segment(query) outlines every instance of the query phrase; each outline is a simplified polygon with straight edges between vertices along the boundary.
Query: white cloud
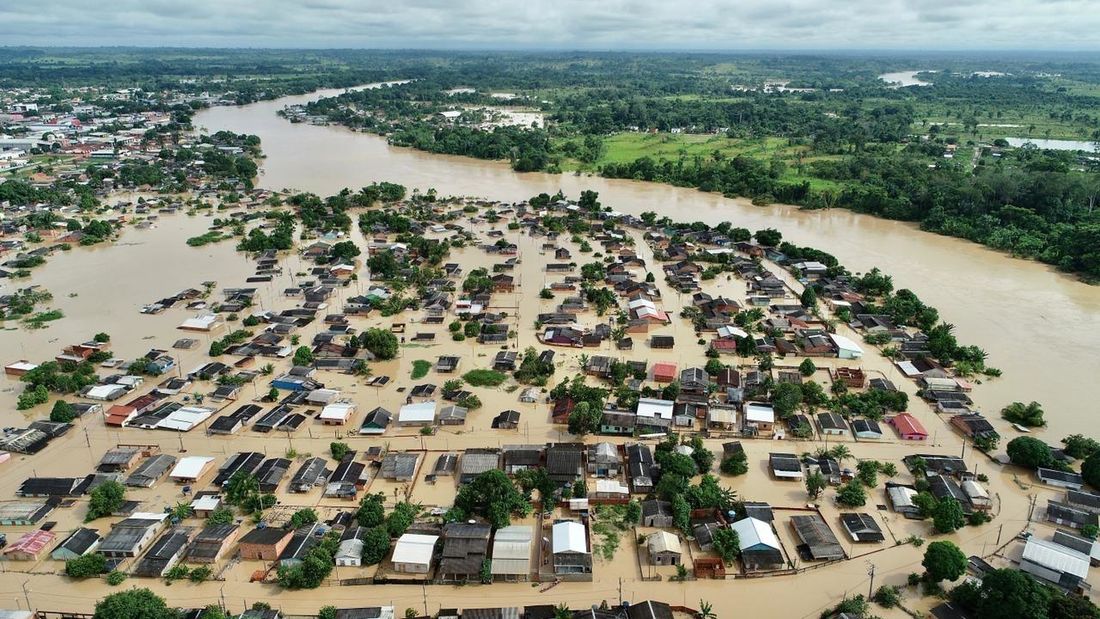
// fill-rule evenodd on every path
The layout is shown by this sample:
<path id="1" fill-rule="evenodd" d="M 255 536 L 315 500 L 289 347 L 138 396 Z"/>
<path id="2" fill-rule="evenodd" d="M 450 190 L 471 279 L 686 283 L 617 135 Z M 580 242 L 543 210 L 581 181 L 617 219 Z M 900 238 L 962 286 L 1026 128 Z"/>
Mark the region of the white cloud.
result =
<path id="1" fill-rule="evenodd" d="M 482 0 L 250 0 L 113 0 L 104 3 L 85 0 L 52 0 L 47 3 L 0 2 L 0 43 L 7 45 L 114 45 L 271 47 L 660 49 L 1047 49 L 1092 50 L 1099 48 L 1100 13 L 1094 0 Z"/>

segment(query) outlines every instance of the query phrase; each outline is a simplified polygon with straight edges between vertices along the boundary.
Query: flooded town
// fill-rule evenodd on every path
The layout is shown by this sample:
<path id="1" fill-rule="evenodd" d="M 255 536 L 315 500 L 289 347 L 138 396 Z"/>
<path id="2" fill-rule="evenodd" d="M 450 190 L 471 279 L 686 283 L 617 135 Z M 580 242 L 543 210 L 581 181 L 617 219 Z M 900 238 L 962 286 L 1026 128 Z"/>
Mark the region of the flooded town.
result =
<path id="1" fill-rule="evenodd" d="M 0 412 L 0 617 L 72 617 L 174 616 L 534 619 L 643 619 L 761 617 L 984 617 L 1000 595 L 1040 597 L 1053 617 L 1096 617 L 1090 569 L 1100 561 L 1100 455 L 1093 402 L 1083 390 L 1094 379 L 1100 288 L 1039 263 L 844 208 L 811 210 L 638 180 L 603 178 L 579 171 L 536 171 L 394 143 L 397 130 L 357 130 L 310 107 L 349 94 L 409 87 L 415 80 L 394 79 L 341 88 L 262 93 L 249 102 L 219 81 L 179 90 L 7 88 L 0 90 Z M 442 96 L 460 99 L 431 118 L 478 132 L 539 130 L 552 121 L 521 94 L 493 90 L 486 105 L 460 81 Z M 883 89 L 932 88 L 925 71 L 882 74 Z"/>

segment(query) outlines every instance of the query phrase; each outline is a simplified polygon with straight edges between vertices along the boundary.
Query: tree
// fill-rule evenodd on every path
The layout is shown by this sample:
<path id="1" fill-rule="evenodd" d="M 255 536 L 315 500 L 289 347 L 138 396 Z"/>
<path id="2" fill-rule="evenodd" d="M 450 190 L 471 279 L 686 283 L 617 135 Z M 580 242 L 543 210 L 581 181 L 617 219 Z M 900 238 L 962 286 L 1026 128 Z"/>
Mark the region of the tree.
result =
<path id="1" fill-rule="evenodd" d="M 110 480 L 101 484 L 91 491 L 88 510 L 85 521 L 90 521 L 101 517 L 108 516 L 120 509 L 125 501 L 125 486 L 116 481 Z"/>
<path id="2" fill-rule="evenodd" d="M 812 286 L 806 286 L 800 296 L 800 302 L 804 308 L 813 308 L 817 306 L 817 294 L 815 290 Z"/>
<path id="3" fill-rule="evenodd" d="M 863 485 L 857 480 L 853 479 L 841 487 L 837 492 L 837 500 L 839 504 L 849 507 L 857 507 L 865 505 L 867 496 Z"/>
<path id="4" fill-rule="evenodd" d="M 68 560 L 65 565 L 65 571 L 66 575 L 72 578 L 86 578 L 103 574 L 107 571 L 107 565 L 106 556 L 95 552 Z"/>
<path id="5" fill-rule="evenodd" d="M 360 526 L 371 528 L 376 527 L 384 523 L 385 519 L 385 514 L 384 503 L 385 497 L 382 493 L 366 494 L 361 500 L 356 515 L 356 519 Z"/>
<path id="6" fill-rule="evenodd" d="M 1049 619 L 1100 619 L 1100 609 L 1085 596 L 1063 594 L 1059 593 L 1053 593 L 1049 609 Z"/>
<path id="7" fill-rule="evenodd" d="M 756 241 L 762 245 L 773 247 L 779 245 L 783 237 L 782 233 L 772 228 L 766 228 L 768 229 L 757 230 L 754 234 Z"/>
<path id="8" fill-rule="evenodd" d="M 317 615 L 317 619 L 336 619 L 338 610 L 335 606 L 327 605 L 321 608 L 320 608 Z M 206 619 L 205 614 L 203 619 Z"/>
<path id="9" fill-rule="evenodd" d="M 1100 451 L 1096 451 L 1089 455 L 1082 464 L 1081 473 L 1085 481 L 1091 486 L 1096 489 L 1100 489 Z"/>
<path id="10" fill-rule="evenodd" d="M 299 366 L 310 366 L 314 361 L 314 357 L 311 349 L 305 346 L 301 346 L 297 348 L 293 357 L 293 364 Z"/>
<path id="11" fill-rule="evenodd" d="M 480 474 L 460 489 L 455 499 L 454 507 L 448 517 L 453 520 L 463 520 L 472 515 L 478 515 L 486 518 L 495 530 L 509 525 L 512 514 L 525 515 L 531 511 L 531 505 L 502 470 L 494 469 Z"/>
<path id="12" fill-rule="evenodd" d="M 353 259 L 361 254 L 360 249 L 351 241 L 342 241 L 333 245 L 330 251 L 332 262 L 338 262 L 347 261 Z"/>
<path id="13" fill-rule="evenodd" d="M 318 515 L 312 508 L 304 508 L 295 512 L 291 517 L 289 523 L 290 528 L 295 529 L 318 522 Z"/>
<path id="14" fill-rule="evenodd" d="M 585 401 L 581 401 L 576 404 L 574 409 L 570 414 L 568 420 L 568 429 L 571 434 L 580 436 L 595 433 L 599 430 L 603 415 L 602 410 L 592 408 L 589 402 Z"/>
<path id="15" fill-rule="evenodd" d="M 952 532 L 962 527 L 966 524 L 966 518 L 961 506 L 958 501 L 952 498 L 947 498 L 938 501 L 932 511 L 933 529 L 938 533 L 944 534 Z"/>
<path id="16" fill-rule="evenodd" d="M 983 576 L 977 603 L 976 614 L 977 619 L 998 619 L 1012 617 L 1026 617 L 1030 619 L 1048 619 L 1051 593 L 1049 588 L 1041 584 L 1028 574 L 1011 568 L 991 570 Z"/>
<path id="17" fill-rule="evenodd" d="M 223 507 L 219 507 L 211 512 L 206 519 L 206 526 L 222 525 L 227 524 L 232 524 L 235 518 L 233 513 L 230 509 Z"/>
<path id="18" fill-rule="evenodd" d="M 1010 441 L 1006 447 L 1007 453 L 1013 464 L 1030 468 L 1049 467 L 1055 463 L 1050 447 L 1040 439 L 1027 436 L 1019 436 Z"/>
<path id="19" fill-rule="evenodd" d="M 1001 412 L 1003 418 L 1010 422 L 1029 427 L 1040 427 L 1045 425 L 1044 412 L 1040 404 L 1034 401 L 1026 405 L 1021 402 L 1014 402 L 1003 408 Z"/>
<path id="20" fill-rule="evenodd" d="M 806 476 L 805 480 L 805 484 L 808 496 L 812 499 L 817 499 L 827 486 L 827 481 L 823 475 L 819 472 L 816 471 Z"/>
<path id="21" fill-rule="evenodd" d="M 330 451 L 332 456 L 335 460 L 340 461 L 351 451 L 349 446 L 343 442 L 334 441 L 330 443 Z"/>
<path id="22" fill-rule="evenodd" d="M 53 406 L 50 415 L 50 421 L 58 423 L 70 423 L 75 419 L 76 415 L 74 410 L 71 404 L 63 400 L 57 400 Z"/>
<path id="23" fill-rule="evenodd" d="M 816 366 L 811 358 L 806 358 L 800 363 L 799 367 L 799 371 L 802 376 L 807 377 L 812 376 L 816 371 Z"/>
<path id="24" fill-rule="evenodd" d="M 1079 459 L 1085 459 L 1100 449 L 1100 442 L 1084 436 L 1080 434 L 1073 434 L 1061 440 L 1065 447 L 1065 453 L 1071 457 Z"/>
<path id="25" fill-rule="evenodd" d="M 167 606 L 164 600 L 145 587 L 111 594 L 105 597 L 95 605 L 93 619 L 177 619 L 177 612 Z"/>
<path id="26" fill-rule="evenodd" d="M 699 609 L 695 619 L 718 619 L 718 615 L 714 612 L 712 604 L 706 601 L 701 599 Z"/>
<path id="27" fill-rule="evenodd" d="M 728 527 L 720 527 L 714 531 L 712 540 L 715 552 L 728 564 L 733 562 L 740 554 L 740 544 L 737 532 Z"/>
<path id="28" fill-rule="evenodd" d="M 800 386 L 792 383 L 780 383 L 773 388 L 772 397 L 772 403 L 774 411 L 779 418 L 786 418 L 792 415 L 802 403 L 802 390 Z"/>
<path id="29" fill-rule="evenodd" d="M 928 577 L 933 582 L 958 580 L 967 570 L 967 557 L 957 545 L 949 541 L 935 541 L 928 544 L 922 563 Z"/>
<path id="30" fill-rule="evenodd" d="M 743 452 L 737 452 L 723 459 L 720 465 L 721 472 L 728 475 L 735 476 L 746 474 L 748 470 L 747 455 Z"/>
<path id="31" fill-rule="evenodd" d="M 378 360 L 388 360 L 396 357 L 399 349 L 399 344 L 396 336 L 388 330 L 377 328 L 371 328 L 359 335 L 359 345 L 371 352 Z"/>
<path id="32" fill-rule="evenodd" d="M 363 540 L 362 560 L 364 565 L 374 565 L 382 562 L 389 552 L 391 539 L 387 530 L 383 527 L 379 526 L 369 530 Z"/>

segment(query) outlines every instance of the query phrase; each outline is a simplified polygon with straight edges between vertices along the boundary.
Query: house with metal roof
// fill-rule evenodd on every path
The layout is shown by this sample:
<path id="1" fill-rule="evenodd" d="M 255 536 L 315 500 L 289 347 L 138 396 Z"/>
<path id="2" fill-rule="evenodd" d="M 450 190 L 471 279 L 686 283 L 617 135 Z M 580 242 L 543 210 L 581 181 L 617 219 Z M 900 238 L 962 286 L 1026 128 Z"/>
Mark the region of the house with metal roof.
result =
<path id="1" fill-rule="evenodd" d="M 225 556 L 240 535 L 240 526 L 232 524 L 211 525 L 207 526 L 197 533 L 187 549 L 187 561 L 197 563 L 215 563 Z"/>
<path id="2" fill-rule="evenodd" d="M 1048 500 L 1046 514 L 1046 519 L 1056 524 L 1069 527 L 1075 529 L 1080 529 L 1089 525 L 1096 526 L 1100 525 L 1100 518 L 1097 514 L 1084 510 L 1053 500 Z"/>
<path id="3" fill-rule="evenodd" d="M 590 580 L 592 572 L 592 558 L 588 544 L 588 534 L 586 526 L 579 521 L 569 520 L 558 520 L 551 526 L 551 547 L 554 572 L 557 577 L 572 580 Z"/>
<path id="4" fill-rule="evenodd" d="M 599 442 L 588 447 L 588 454 L 586 467 L 588 474 L 603 478 L 616 478 L 622 473 L 622 458 L 616 445 L 606 442 Z"/>
<path id="5" fill-rule="evenodd" d="M 31 526 L 37 523 L 61 504 L 61 497 L 50 497 L 44 500 L 36 501 L 12 501 L 0 503 L 0 525 L 11 526 Z"/>
<path id="6" fill-rule="evenodd" d="M 168 515 L 164 513 L 142 513 L 133 514 L 114 525 L 110 531 L 102 540 L 97 550 L 101 554 L 109 558 L 125 558 L 134 557 L 138 555 L 153 542 L 159 532 L 164 528 Z"/>
<path id="7" fill-rule="evenodd" d="M 796 454 L 774 452 L 769 454 L 769 467 L 773 475 L 776 479 L 787 480 L 801 480 L 803 476 L 802 465 Z"/>
<path id="8" fill-rule="evenodd" d="M 500 453 L 494 449 L 469 449 L 462 454 L 459 463 L 459 483 L 464 484 L 468 483 L 482 473 L 499 468 Z"/>
<path id="9" fill-rule="evenodd" d="M 152 545 L 147 553 L 138 562 L 133 571 L 134 576 L 149 577 L 161 577 L 182 559 L 189 542 L 193 530 L 185 527 L 176 527 L 166 532 Z"/>
<path id="10" fill-rule="evenodd" d="M 399 410 L 398 417 L 398 424 L 402 426 L 421 426 L 430 425 L 435 422 L 436 410 L 436 401 L 424 401 L 426 402 L 412 403 L 403 405 Z"/>
<path id="11" fill-rule="evenodd" d="M 101 541 L 101 537 L 98 531 L 88 528 L 79 528 L 74 531 L 51 552 L 51 559 L 61 561 L 67 561 L 95 551 Z"/>
<path id="12" fill-rule="evenodd" d="M 323 526 L 319 523 L 313 523 L 294 530 L 289 542 L 279 555 L 279 565 L 285 567 L 293 567 L 301 564 L 309 553 L 321 540 L 319 532 Z"/>
<path id="13" fill-rule="evenodd" d="M 390 559 L 395 572 L 409 574 L 426 574 L 430 572 L 435 552 L 435 547 L 439 539 L 438 535 L 430 535 L 410 533 L 405 533 L 396 542 Z"/>
<path id="14" fill-rule="evenodd" d="M 490 539 L 491 527 L 486 524 L 452 522 L 445 525 L 443 529 L 443 549 L 438 571 L 438 579 L 448 582 L 478 581 L 481 568 L 488 554 Z"/>
<path id="15" fill-rule="evenodd" d="M 817 514 L 810 515 L 796 515 L 791 517 L 791 523 L 801 544 L 799 551 L 812 560 L 828 560 L 843 559 L 846 555 L 839 541 L 821 516 Z"/>
<path id="16" fill-rule="evenodd" d="M 885 538 L 880 526 L 870 514 L 862 513 L 842 513 L 840 516 L 842 525 L 846 532 L 853 542 L 862 543 L 871 543 L 882 542 Z"/>
<path id="17" fill-rule="evenodd" d="M 415 477 L 417 465 L 420 457 L 418 453 L 410 452 L 390 452 L 383 458 L 381 466 L 381 475 L 383 479 L 402 481 L 410 481 Z"/>
<path id="18" fill-rule="evenodd" d="M 1083 477 L 1077 473 L 1057 470 L 1049 468 L 1039 467 L 1036 471 L 1036 475 L 1041 482 L 1048 485 L 1058 487 L 1074 490 L 1080 490 L 1085 483 Z"/>
<path id="19" fill-rule="evenodd" d="M 385 432 L 392 420 L 392 413 L 381 407 L 377 407 L 367 413 L 359 430 L 359 434 L 364 435 L 380 435 Z"/>
<path id="20" fill-rule="evenodd" d="M 531 572 L 533 529 L 530 525 L 512 525 L 497 530 L 494 536 L 491 560 L 491 572 L 496 579 L 507 581 L 527 581 Z"/>
<path id="21" fill-rule="evenodd" d="M 1078 536 L 1062 530 L 1058 530 L 1053 534 L 1052 539 L 1053 542 L 1089 556 L 1091 565 L 1094 566 L 1100 565 L 1100 541 Z"/>
<path id="22" fill-rule="evenodd" d="M 784 564 L 782 548 L 778 538 L 771 526 L 768 522 L 754 517 L 747 517 L 729 525 L 738 535 L 741 551 L 741 561 L 745 570 L 750 572 L 780 569 Z"/>
<path id="23" fill-rule="evenodd" d="M 1067 590 L 1074 591 L 1087 579 L 1091 560 L 1088 555 L 1054 542 L 1040 539 L 1033 534 L 1026 542 L 1020 562 L 1020 570 Z"/>
<path id="24" fill-rule="evenodd" d="M 187 456 L 180 459 L 169 474 L 170 478 L 177 483 L 184 484 L 195 483 L 204 477 L 209 471 L 213 469 L 214 461 L 214 457 L 200 456 Z"/>
<path id="25" fill-rule="evenodd" d="M 39 560 L 47 548 L 57 536 L 50 531 L 38 529 L 22 534 L 17 540 L 6 547 L 2 551 L 5 558 L 9 560 L 30 561 L 35 561 Z"/>
<path id="26" fill-rule="evenodd" d="M 174 467 L 176 460 L 174 456 L 163 454 L 157 454 L 140 463 L 136 469 L 125 479 L 124 484 L 131 487 L 152 487 Z"/>
<path id="27" fill-rule="evenodd" d="M 290 483 L 288 488 L 291 492 L 302 493 L 309 492 L 318 486 L 327 481 L 332 472 L 326 469 L 328 463 L 325 459 L 317 457 L 306 459 L 295 473 Z"/>
<path id="28" fill-rule="evenodd" d="M 276 561 L 290 542 L 294 532 L 285 529 L 274 527 L 255 528 L 241 536 L 238 543 L 238 552 L 242 560 L 253 560 Z"/>
<path id="29" fill-rule="evenodd" d="M 653 490 L 654 484 L 654 477 L 653 473 L 654 461 L 652 452 L 648 446 L 640 443 L 634 443 L 626 446 L 627 462 L 627 468 L 632 492 L 638 494 L 646 494 Z"/>
<path id="30" fill-rule="evenodd" d="M 680 565 L 682 560 L 681 542 L 678 536 L 667 531 L 662 530 L 650 534 L 646 539 L 646 546 L 651 563 L 659 566 Z"/>

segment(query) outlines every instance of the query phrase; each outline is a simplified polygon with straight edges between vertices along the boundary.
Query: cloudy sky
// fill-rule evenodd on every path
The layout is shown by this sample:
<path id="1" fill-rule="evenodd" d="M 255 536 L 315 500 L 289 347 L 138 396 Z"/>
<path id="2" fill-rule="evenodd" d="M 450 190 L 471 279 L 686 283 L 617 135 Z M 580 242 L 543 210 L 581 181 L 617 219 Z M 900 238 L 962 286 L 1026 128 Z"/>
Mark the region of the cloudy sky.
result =
<path id="1" fill-rule="evenodd" d="M 0 1 L 0 45 L 121 45 L 154 46 L 535 49 L 951 49 L 1100 50 L 1100 0 L 271 0 L 47 0 L 43 2 Z"/>

